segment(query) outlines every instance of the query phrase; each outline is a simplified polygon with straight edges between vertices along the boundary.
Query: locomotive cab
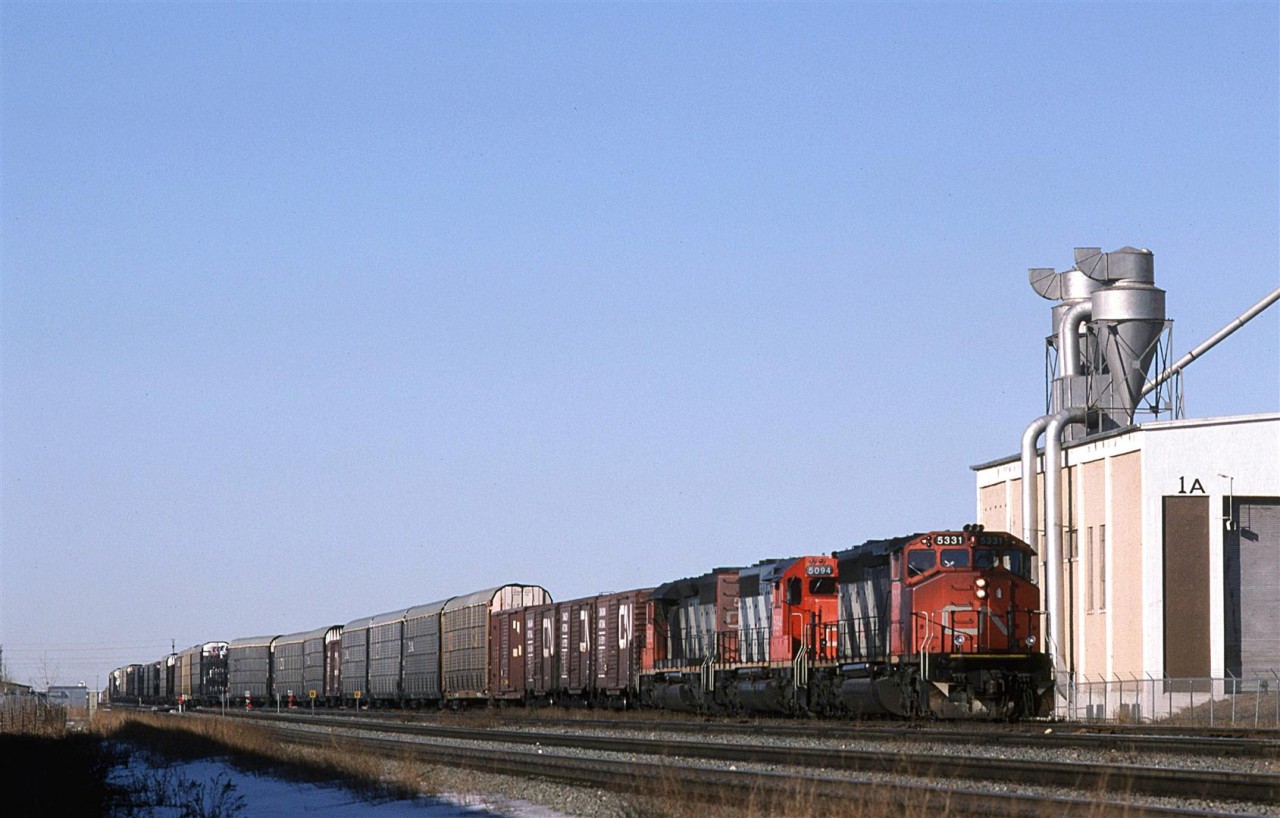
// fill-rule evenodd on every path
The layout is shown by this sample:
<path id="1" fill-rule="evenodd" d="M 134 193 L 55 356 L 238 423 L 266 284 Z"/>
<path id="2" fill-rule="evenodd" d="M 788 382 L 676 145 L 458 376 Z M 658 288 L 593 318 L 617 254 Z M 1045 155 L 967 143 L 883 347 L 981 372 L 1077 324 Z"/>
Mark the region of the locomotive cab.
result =
<path id="1" fill-rule="evenodd" d="M 1036 650 L 1039 643 L 1039 593 L 1030 578 L 1030 547 L 1008 534 L 976 532 L 936 532 L 919 537 L 908 544 L 901 556 L 895 555 L 894 587 L 898 598 L 894 650 L 895 654 L 966 653 L 1024 653 Z"/>
<path id="2" fill-rule="evenodd" d="M 892 653 L 919 667 L 921 710 L 948 715 L 1007 715 L 1040 712 L 1043 693 L 1037 680 L 1046 678 L 1047 657 L 1041 652 L 1039 592 L 1031 579 L 1031 548 L 1008 533 L 987 533 L 975 525 L 960 532 L 933 532 L 912 539 L 894 559 L 892 587 Z"/>
<path id="3" fill-rule="evenodd" d="M 795 560 L 775 583 L 772 605 L 772 621 L 770 647 L 770 657 L 773 662 L 792 662 L 803 654 L 811 661 L 828 662 L 835 660 L 838 643 L 838 624 L 837 563 L 832 557 L 811 556 Z"/>

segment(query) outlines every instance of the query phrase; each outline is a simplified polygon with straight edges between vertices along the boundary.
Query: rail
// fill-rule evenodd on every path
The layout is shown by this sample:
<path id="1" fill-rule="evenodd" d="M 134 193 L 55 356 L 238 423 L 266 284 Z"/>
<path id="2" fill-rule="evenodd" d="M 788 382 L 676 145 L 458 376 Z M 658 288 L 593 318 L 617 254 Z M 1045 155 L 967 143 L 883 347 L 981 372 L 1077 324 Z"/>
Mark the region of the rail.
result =
<path id="1" fill-rule="evenodd" d="M 1076 814 L 1094 816 L 1115 813 L 1134 817 L 1153 808 L 1133 801 L 1134 794 L 1232 800 L 1256 803 L 1271 803 L 1280 791 L 1280 776 L 1270 772 L 1253 773 L 1224 768 L 1172 767 L 1116 762 L 1113 758 L 1094 762 L 1012 757 L 1005 753 L 997 755 L 941 755 L 934 751 L 911 752 L 837 747 L 801 747 L 757 741 L 731 742 L 589 734 L 577 730 L 571 733 L 395 723 L 362 726 L 382 738 L 343 731 L 346 737 L 378 743 L 396 753 L 439 752 L 443 763 L 461 764 L 485 751 L 470 747 L 460 755 L 454 746 L 384 738 L 390 732 L 437 739 L 492 742 L 501 746 L 495 757 L 555 759 L 554 747 L 568 747 L 580 752 L 624 753 L 631 758 L 619 761 L 623 772 L 646 756 L 668 759 L 662 762 L 669 771 L 696 771 L 696 764 L 671 764 L 671 758 L 794 767 L 806 773 L 786 772 L 791 776 L 828 771 L 813 783 L 825 791 L 842 784 L 870 787 L 867 781 L 849 781 L 848 774 L 881 773 L 925 778 L 927 783 L 902 784 L 900 792 L 937 789 L 955 794 L 966 790 L 954 787 L 954 779 L 970 779 L 984 784 L 974 795 L 989 801 L 963 810 L 962 814 L 1009 815 L 1006 796 L 1021 797 L 1014 792 L 989 788 L 991 781 L 1010 785 L 1059 786 L 1083 793 L 1094 808 Z M 344 719 L 305 719 L 318 726 L 334 725 L 308 735 L 328 744 L 340 739 L 334 731 Z M 1019 814 L 1063 814 L 1042 802 L 1037 812 Z M 527 755 L 511 745 L 537 746 L 536 754 Z M 574 757 L 577 762 L 595 763 L 599 758 Z M 354 731 L 362 728 L 349 722 L 340 726 Z M 1157 807 L 1155 814 L 1182 813 Z M 292 738 L 305 740 L 306 736 L 291 731 Z M 284 721 L 301 723 L 295 715 Z M 574 763 L 562 756 L 559 763 Z"/>

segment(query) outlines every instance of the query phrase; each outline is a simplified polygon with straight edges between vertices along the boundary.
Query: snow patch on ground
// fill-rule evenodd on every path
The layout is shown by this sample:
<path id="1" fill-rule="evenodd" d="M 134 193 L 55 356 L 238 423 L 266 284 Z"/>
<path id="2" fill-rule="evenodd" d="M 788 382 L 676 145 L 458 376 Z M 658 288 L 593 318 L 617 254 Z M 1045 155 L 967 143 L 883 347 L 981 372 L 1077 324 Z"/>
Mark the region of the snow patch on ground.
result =
<path id="1" fill-rule="evenodd" d="M 224 760 L 212 759 L 173 763 L 160 768 L 150 766 L 136 755 L 127 766 L 119 768 L 113 778 L 122 781 L 152 774 L 203 785 L 210 794 L 229 789 L 230 798 L 242 803 L 242 808 L 229 814 L 255 818 L 294 818 L 305 815 L 336 816 L 355 818 L 569 818 L 563 814 L 536 804 L 490 796 L 470 795 L 443 795 L 408 799 L 367 801 L 343 786 L 292 782 L 242 771 Z M 142 814 L 150 818 L 171 818 L 184 814 L 180 807 L 154 807 Z"/>

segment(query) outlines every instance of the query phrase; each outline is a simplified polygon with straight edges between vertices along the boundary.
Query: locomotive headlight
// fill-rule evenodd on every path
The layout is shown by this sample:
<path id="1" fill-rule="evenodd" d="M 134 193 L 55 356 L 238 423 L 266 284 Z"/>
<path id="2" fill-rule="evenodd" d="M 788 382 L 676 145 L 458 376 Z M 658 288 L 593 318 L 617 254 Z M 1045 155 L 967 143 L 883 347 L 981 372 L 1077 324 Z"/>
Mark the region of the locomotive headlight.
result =
<path id="1" fill-rule="evenodd" d="M 976 591 L 976 595 L 978 599 L 985 599 L 987 596 L 987 591 L 980 587 Z"/>
<path id="2" fill-rule="evenodd" d="M 1026 636 L 1025 642 L 1028 647 L 1033 647 L 1036 643 L 1036 638 L 1034 635 Z"/>
<path id="3" fill-rule="evenodd" d="M 975 582 L 976 586 L 981 589 L 986 587 L 987 583 L 986 579 L 980 576 Z"/>

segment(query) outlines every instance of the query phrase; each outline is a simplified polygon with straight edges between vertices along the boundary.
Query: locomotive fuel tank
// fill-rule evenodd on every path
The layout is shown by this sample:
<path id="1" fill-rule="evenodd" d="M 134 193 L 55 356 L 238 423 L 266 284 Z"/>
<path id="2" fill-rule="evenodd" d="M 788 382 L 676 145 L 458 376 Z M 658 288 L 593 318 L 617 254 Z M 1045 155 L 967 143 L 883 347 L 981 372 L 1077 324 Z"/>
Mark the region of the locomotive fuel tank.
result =
<path id="1" fill-rule="evenodd" d="M 789 713 L 795 709 L 795 699 L 790 681 L 774 676 L 740 678 L 735 684 L 735 693 L 738 704 L 745 709 L 753 712 L 776 713 Z"/>
<path id="2" fill-rule="evenodd" d="M 700 678 L 697 674 L 672 673 L 653 677 L 643 680 L 642 697 L 648 705 L 659 708 L 684 712 L 699 712 L 704 709 L 705 701 Z"/>
<path id="3" fill-rule="evenodd" d="M 878 716 L 889 715 L 902 717 L 910 714 L 905 704 L 902 686 L 896 677 L 866 677 L 847 678 L 842 682 L 839 692 L 840 702 L 847 711 L 855 716 Z"/>

